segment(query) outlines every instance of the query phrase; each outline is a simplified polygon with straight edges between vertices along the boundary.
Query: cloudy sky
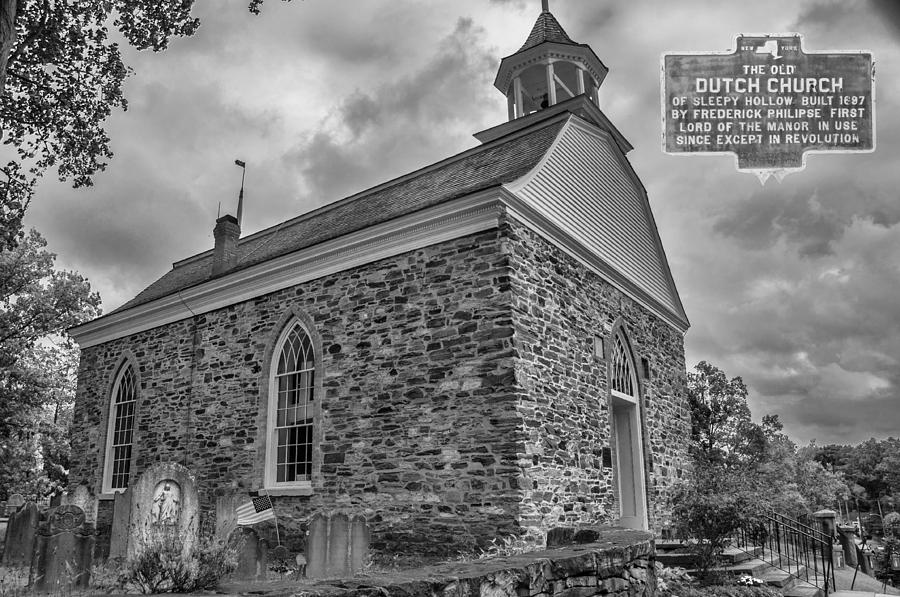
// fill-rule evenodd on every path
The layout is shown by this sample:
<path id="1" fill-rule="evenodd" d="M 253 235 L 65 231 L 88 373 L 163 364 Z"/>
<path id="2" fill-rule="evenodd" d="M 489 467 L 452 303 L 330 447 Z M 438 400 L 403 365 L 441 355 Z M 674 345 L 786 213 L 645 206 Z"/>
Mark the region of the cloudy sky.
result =
<path id="1" fill-rule="evenodd" d="M 689 365 L 706 359 L 749 383 L 755 417 L 777 412 L 795 441 L 848 442 L 900 434 L 900 16 L 895 0 L 620 1 L 606 0 L 551 0 L 551 10 L 574 40 L 590 44 L 611 71 L 601 90 L 601 107 L 635 147 L 628 157 L 647 189 L 673 273 L 692 325 L 685 339 Z M 198 0 L 195 11 L 203 23 L 195 37 L 176 41 L 162 54 L 126 52 L 134 73 L 125 86 L 131 107 L 108 122 L 116 157 L 93 188 L 76 190 L 50 180 L 43 182 L 26 221 L 46 236 L 61 266 L 83 272 L 102 295 L 105 312 L 116 308 L 169 269 L 172 262 L 212 247 L 212 229 L 220 201 L 223 212 L 234 212 L 240 177 L 234 158 L 248 162 L 244 232 L 248 234 L 476 145 L 472 133 L 506 121 L 505 98 L 491 86 L 500 58 L 519 49 L 540 10 L 540 0 L 297 0 L 289 4 L 268 0 L 260 17 L 249 15 L 244 0 Z M 736 172 L 731 157 L 673 157 L 660 151 L 659 66 L 662 52 L 731 50 L 736 33 L 803 33 L 805 51 L 870 50 L 876 62 L 877 148 L 873 154 L 812 155 L 805 170 L 762 186 L 754 176 Z"/>

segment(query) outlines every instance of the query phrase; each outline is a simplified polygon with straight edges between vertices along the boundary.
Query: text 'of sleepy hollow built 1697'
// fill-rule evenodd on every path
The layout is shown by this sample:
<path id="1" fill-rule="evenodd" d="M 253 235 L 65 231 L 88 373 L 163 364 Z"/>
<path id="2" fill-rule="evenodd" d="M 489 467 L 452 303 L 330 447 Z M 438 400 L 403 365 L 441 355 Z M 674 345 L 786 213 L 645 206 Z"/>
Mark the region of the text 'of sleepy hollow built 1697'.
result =
<path id="1" fill-rule="evenodd" d="M 802 50 L 802 37 L 798 34 L 780 35 L 738 35 L 735 40 L 735 50 L 729 53 L 666 53 L 662 59 L 662 85 L 663 149 L 666 153 L 689 155 L 730 153 L 735 155 L 738 170 L 756 173 L 762 182 L 774 174 L 779 180 L 788 173 L 803 169 L 808 152 L 871 152 L 875 146 L 874 111 L 874 73 L 872 55 L 865 52 L 807 53 Z"/>

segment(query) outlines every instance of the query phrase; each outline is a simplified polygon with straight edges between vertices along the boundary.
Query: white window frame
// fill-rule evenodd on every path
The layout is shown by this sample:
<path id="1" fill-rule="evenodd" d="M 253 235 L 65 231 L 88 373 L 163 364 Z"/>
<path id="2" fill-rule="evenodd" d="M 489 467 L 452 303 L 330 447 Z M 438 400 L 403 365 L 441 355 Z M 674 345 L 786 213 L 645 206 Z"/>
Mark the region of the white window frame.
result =
<path id="1" fill-rule="evenodd" d="M 285 325 L 272 354 L 269 371 L 268 396 L 264 485 L 267 489 L 292 489 L 311 490 L 315 463 L 316 437 L 318 398 L 317 388 L 319 383 L 319 357 L 314 337 L 303 323 L 295 317 Z M 312 424 L 310 446 L 310 478 L 292 481 L 277 482 L 277 464 L 278 432 L 277 421 L 278 399 L 278 366 L 285 343 L 297 327 L 308 337 L 313 354 L 312 371 L 312 398 L 309 408 L 312 413 Z"/>
<path id="2" fill-rule="evenodd" d="M 134 456 L 134 441 L 137 418 L 138 392 L 138 380 L 131 363 L 125 362 L 120 368 L 115 380 L 109 400 L 107 428 L 102 487 L 102 492 L 106 494 L 119 493 L 125 491 L 128 487 L 128 477 L 124 487 L 112 487 L 113 469 L 114 464 L 113 460 L 114 448 L 125 444 L 115 444 L 115 424 L 118 414 L 118 406 L 127 402 L 132 402 L 132 422 L 131 431 L 130 451 L 128 459 L 129 469 L 129 477 L 131 472 L 131 466 Z M 119 402 L 118 399 L 124 377 L 130 372 L 132 380 L 132 400 Z"/>

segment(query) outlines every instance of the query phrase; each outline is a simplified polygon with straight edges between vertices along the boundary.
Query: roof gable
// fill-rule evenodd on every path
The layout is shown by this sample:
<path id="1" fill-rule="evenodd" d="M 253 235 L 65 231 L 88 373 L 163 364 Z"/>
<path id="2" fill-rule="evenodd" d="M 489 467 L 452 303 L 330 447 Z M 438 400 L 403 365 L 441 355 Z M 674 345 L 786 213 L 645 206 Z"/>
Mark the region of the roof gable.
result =
<path id="1" fill-rule="evenodd" d="M 573 115 L 549 151 L 535 168 L 518 180 L 504 187 L 569 236 L 573 238 L 612 269 L 612 283 L 619 277 L 626 293 L 668 315 L 668 319 L 686 331 L 689 324 L 671 274 L 644 188 L 610 133 Z"/>
<path id="2" fill-rule="evenodd" d="M 564 117 L 544 122 L 538 127 L 485 144 L 399 178 L 320 208 L 239 240 L 237 266 L 221 275 L 226 275 L 281 256 L 447 201 L 516 180 L 535 166 L 550 146 L 564 124 Z M 212 249 L 203 253 L 174 263 L 171 270 L 132 299 L 111 313 L 117 313 L 197 285 L 212 279 Z"/>

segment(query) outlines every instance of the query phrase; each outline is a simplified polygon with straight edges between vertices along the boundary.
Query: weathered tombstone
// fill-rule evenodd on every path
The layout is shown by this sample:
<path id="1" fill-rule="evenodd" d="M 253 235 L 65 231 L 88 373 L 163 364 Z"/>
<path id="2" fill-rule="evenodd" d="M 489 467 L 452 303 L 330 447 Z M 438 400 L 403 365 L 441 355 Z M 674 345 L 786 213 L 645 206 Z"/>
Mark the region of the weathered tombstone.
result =
<path id="1" fill-rule="evenodd" d="M 238 496 L 233 493 L 216 497 L 216 538 L 222 541 L 226 541 L 232 534 L 237 526 L 236 503 Z"/>
<path id="2" fill-rule="evenodd" d="M 19 493 L 9 495 L 6 504 L 6 515 L 10 516 L 17 511 L 20 507 L 26 503 L 24 497 Z"/>
<path id="3" fill-rule="evenodd" d="M 256 531 L 248 527 L 237 527 L 228 542 L 238 547 L 238 565 L 231 577 L 238 580 L 265 580 L 268 566 L 268 545 L 265 539 L 260 539 Z"/>
<path id="4" fill-rule="evenodd" d="M 50 498 L 50 507 L 53 508 L 57 507 L 61 505 L 63 500 L 64 494 L 58 493 L 54 493 Z"/>
<path id="5" fill-rule="evenodd" d="M 368 526 L 364 517 L 355 515 L 351 521 L 350 552 L 350 569 L 351 573 L 355 573 L 361 570 L 365 567 L 367 561 L 370 535 Z"/>
<path id="6" fill-rule="evenodd" d="M 130 534 L 131 502 L 131 497 L 128 489 L 126 491 L 115 494 L 113 505 L 113 515 L 110 530 L 110 547 L 109 558 L 126 558 L 128 542 Z"/>
<path id="7" fill-rule="evenodd" d="M 77 506 L 82 509 L 85 515 L 86 523 L 96 524 L 97 518 L 98 502 L 93 492 L 86 484 L 79 485 L 70 493 L 65 494 L 62 503 Z"/>
<path id="8" fill-rule="evenodd" d="M 182 554 L 188 554 L 196 548 L 198 541 L 199 517 L 199 498 L 194 475 L 184 466 L 174 463 L 158 463 L 143 472 L 129 491 L 131 495 L 130 524 L 127 546 L 127 556 L 131 557 L 141 552 L 146 546 L 161 541 L 181 544 Z"/>
<path id="9" fill-rule="evenodd" d="M 29 502 L 9 516 L 7 527 L 2 560 L 2 565 L 13 567 L 18 566 L 27 567 L 31 565 L 34 551 L 34 544 L 40 518 L 38 509 L 36 504 Z"/>
<path id="10" fill-rule="evenodd" d="M 327 576 L 332 577 L 344 577 L 349 575 L 350 568 L 349 561 L 349 521 L 346 515 L 338 513 L 331 516 L 330 520 L 328 536 L 328 547 L 326 569 Z"/>
<path id="11" fill-rule="evenodd" d="M 351 521 L 346 514 L 338 513 L 328 516 L 318 513 L 310 520 L 308 539 L 306 549 L 306 576 L 310 578 L 347 577 L 363 568 L 368 554 L 369 530 L 364 517 L 356 515 Z"/>
<path id="12" fill-rule="evenodd" d="M 306 575 L 310 578 L 323 578 L 325 575 L 327 548 L 328 518 L 324 514 L 318 513 L 310 520 L 308 531 L 308 535 L 306 549 L 306 556 L 307 564 Z"/>
<path id="13" fill-rule="evenodd" d="M 85 515 L 82 509 L 73 505 L 63 505 L 53 510 L 48 521 L 39 530 L 36 540 L 34 557 L 31 568 L 31 583 L 35 592 L 47 592 L 60 593 L 64 591 L 69 592 L 74 588 L 88 588 L 93 552 L 95 541 L 93 524 L 85 524 Z"/>

